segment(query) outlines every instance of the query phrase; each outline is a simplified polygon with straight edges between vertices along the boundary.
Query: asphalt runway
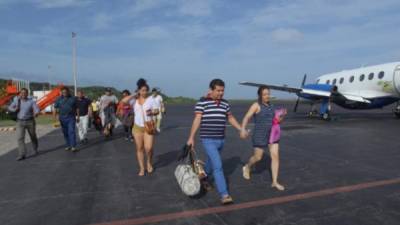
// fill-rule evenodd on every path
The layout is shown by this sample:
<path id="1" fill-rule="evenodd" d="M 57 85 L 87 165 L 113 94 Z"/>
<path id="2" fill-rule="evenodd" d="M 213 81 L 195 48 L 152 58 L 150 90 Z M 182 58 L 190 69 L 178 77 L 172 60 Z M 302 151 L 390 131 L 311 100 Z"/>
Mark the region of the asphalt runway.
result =
<path id="1" fill-rule="evenodd" d="M 283 193 L 270 188 L 269 156 L 254 169 L 251 181 L 243 180 L 241 168 L 252 153 L 250 140 L 240 140 L 236 131 L 228 126 L 225 148 L 222 154 L 225 174 L 227 178 L 230 192 L 235 201 L 234 205 L 220 206 L 216 190 L 191 199 L 181 193 L 173 173 L 177 165 L 176 158 L 187 138 L 193 116 L 193 105 L 170 105 L 163 126 L 163 132 L 156 137 L 154 161 L 156 171 L 151 175 L 139 178 L 135 154 L 134 144 L 124 140 L 120 131 L 110 140 L 106 140 L 93 130 L 89 134 L 90 142 L 77 153 L 64 152 L 61 131 L 57 130 L 40 139 L 40 155 L 21 162 L 15 162 L 16 150 L 0 157 L 0 224 L 25 225 L 41 225 L 45 224 L 70 225 L 103 224 L 111 225 L 124 224 L 173 224 L 208 225 L 215 224 L 242 225 L 263 224 L 334 225 L 358 224 L 367 225 L 371 224 L 400 225 L 400 121 L 391 114 L 392 107 L 369 111 L 349 111 L 335 107 L 332 121 L 328 122 L 306 116 L 309 106 L 301 105 L 297 114 L 292 113 L 293 103 L 281 103 L 289 109 L 289 115 L 282 125 L 280 182 L 287 187 Z M 231 104 L 234 115 L 240 120 L 250 104 Z M 204 159 L 201 144 L 197 142 L 197 150 Z"/>

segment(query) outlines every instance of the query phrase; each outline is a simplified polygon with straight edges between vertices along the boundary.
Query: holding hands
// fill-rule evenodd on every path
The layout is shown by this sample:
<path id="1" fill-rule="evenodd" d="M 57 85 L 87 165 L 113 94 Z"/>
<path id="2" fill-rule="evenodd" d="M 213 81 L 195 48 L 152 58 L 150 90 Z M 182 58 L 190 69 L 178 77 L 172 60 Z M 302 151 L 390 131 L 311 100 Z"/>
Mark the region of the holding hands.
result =
<path id="1" fill-rule="evenodd" d="M 243 139 L 244 139 L 248 138 L 249 134 L 249 131 L 247 130 L 243 127 L 242 129 L 241 127 L 240 134 L 240 138 Z"/>

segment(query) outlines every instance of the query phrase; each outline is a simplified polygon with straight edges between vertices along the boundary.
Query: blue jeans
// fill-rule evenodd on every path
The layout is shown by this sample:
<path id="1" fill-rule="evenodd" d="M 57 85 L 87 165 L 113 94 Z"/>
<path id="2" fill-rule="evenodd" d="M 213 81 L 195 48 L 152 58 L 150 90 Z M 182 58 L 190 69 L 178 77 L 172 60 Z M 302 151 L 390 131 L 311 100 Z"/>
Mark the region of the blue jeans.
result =
<path id="1" fill-rule="evenodd" d="M 212 174 L 215 180 L 218 192 L 219 193 L 221 197 L 228 195 L 227 187 L 226 182 L 223 171 L 222 163 L 221 159 L 220 154 L 224 146 L 224 139 L 201 139 L 202 143 L 207 155 L 207 159 L 205 167 L 205 171 L 209 177 Z"/>
<path id="2" fill-rule="evenodd" d="M 76 138 L 75 127 L 76 121 L 75 116 L 60 116 L 59 118 L 63 133 L 67 148 L 68 147 L 76 147 Z"/>

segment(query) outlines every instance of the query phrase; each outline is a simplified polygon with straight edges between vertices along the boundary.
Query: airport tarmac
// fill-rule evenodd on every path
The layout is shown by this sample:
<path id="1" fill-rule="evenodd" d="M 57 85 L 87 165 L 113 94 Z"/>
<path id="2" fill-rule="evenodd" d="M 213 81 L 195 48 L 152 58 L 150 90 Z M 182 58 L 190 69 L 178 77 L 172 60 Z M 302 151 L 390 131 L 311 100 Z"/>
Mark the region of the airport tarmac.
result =
<path id="1" fill-rule="evenodd" d="M 63 224 L 68 225 L 105 224 L 110 225 L 127 224 L 210 224 L 247 225 L 260 224 L 289 225 L 339 225 L 354 224 L 367 225 L 371 224 L 400 225 L 400 120 L 391 115 L 392 106 L 381 110 L 363 111 L 350 111 L 334 107 L 334 119 L 328 122 L 317 119 L 310 119 L 305 116 L 309 106 L 301 105 L 297 114 L 292 113 L 293 103 L 285 103 L 289 110 L 289 115 L 282 125 L 283 131 L 280 147 L 280 182 L 287 187 L 283 193 L 270 188 L 269 158 L 265 158 L 254 170 L 250 181 L 242 179 L 242 166 L 252 153 L 250 140 L 241 140 L 234 129 L 227 127 L 225 148 L 222 154 L 225 174 L 227 178 L 230 192 L 236 202 L 230 206 L 220 206 L 218 196 L 215 190 L 194 198 L 189 198 L 180 191 L 174 176 L 174 170 L 177 165 L 176 158 L 187 138 L 193 116 L 193 105 L 175 105 L 168 108 L 162 133 L 156 137 L 154 161 L 156 171 L 151 175 L 139 178 L 133 143 L 128 142 L 118 133 L 110 140 L 106 140 L 93 130 L 89 136 L 90 142 L 77 153 L 66 152 L 63 148 L 63 138 L 60 130 L 53 131 L 40 139 L 40 155 L 21 162 L 15 162 L 16 150 L 0 156 L 0 224 L 24 225 Z M 231 104 L 234 115 L 241 120 L 249 104 Z M 204 159 L 201 144 L 197 142 L 197 150 Z"/>

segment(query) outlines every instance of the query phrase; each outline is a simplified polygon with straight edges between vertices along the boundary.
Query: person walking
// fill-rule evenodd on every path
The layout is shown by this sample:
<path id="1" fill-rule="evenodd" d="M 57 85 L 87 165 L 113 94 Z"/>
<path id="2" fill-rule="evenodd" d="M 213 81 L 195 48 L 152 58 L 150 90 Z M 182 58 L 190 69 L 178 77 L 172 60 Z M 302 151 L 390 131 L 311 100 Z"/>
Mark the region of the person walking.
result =
<path id="1" fill-rule="evenodd" d="M 118 104 L 117 114 L 121 121 L 123 125 L 125 134 L 125 140 L 133 142 L 132 132 L 134 115 L 133 108 L 135 102 L 130 102 L 136 98 L 132 98 L 131 101 L 125 102 L 124 99 L 128 98 L 131 94 L 128 90 L 123 90 L 122 93 L 122 99 Z"/>
<path id="2" fill-rule="evenodd" d="M 252 142 L 254 151 L 247 164 L 242 167 L 243 177 L 248 180 L 251 178 L 251 168 L 262 159 L 266 148 L 269 148 L 269 151 L 271 159 L 272 182 L 271 187 L 281 191 L 285 190 L 284 186 L 278 182 L 279 162 L 279 143 L 280 131 L 276 125 L 281 122 L 286 114 L 286 110 L 279 109 L 279 115 L 275 115 L 276 107 L 270 103 L 270 92 L 269 88 L 265 86 L 260 86 L 257 92 L 258 96 L 258 102 L 253 103 L 243 119 L 242 124 L 241 138 L 245 138 L 249 135 L 246 128 L 251 118 L 254 118 L 254 125 L 255 123 L 254 132 L 252 138 Z M 272 129 L 274 125 L 274 129 Z"/>
<path id="3" fill-rule="evenodd" d="M 225 87 L 225 83 L 220 79 L 213 79 L 209 85 L 210 90 L 208 96 L 201 99 L 195 106 L 195 116 L 187 143 L 188 146 L 191 146 L 194 152 L 195 140 L 195 136 L 198 129 L 200 128 L 200 138 L 207 156 L 207 159 L 205 167 L 205 171 L 208 177 L 213 176 L 221 199 L 221 203 L 224 204 L 233 203 L 233 198 L 229 195 L 225 178 L 223 171 L 223 167 L 221 157 L 221 153 L 223 149 L 225 141 L 225 135 L 226 123 L 227 121 L 240 132 L 241 131 L 241 127 L 231 112 L 231 108 L 229 102 L 223 99 Z M 206 179 L 202 181 L 203 185 L 206 189 L 209 189 L 210 185 L 207 177 Z"/>
<path id="4" fill-rule="evenodd" d="M 90 117 L 91 119 L 93 110 L 92 109 L 92 103 L 90 99 L 84 96 L 83 90 L 79 90 L 77 94 L 77 101 L 76 103 L 79 110 L 80 117 L 79 118 L 79 123 L 77 123 L 78 133 L 80 141 L 80 143 L 85 144 L 88 142 L 87 133 L 88 133 L 89 123 L 89 119 Z"/>
<path id="5" fill-rule="evenodd" d="M 152 98 L 155 103 L 156 108 L 155 109 L 160 112 L 154 118 L 156 125 L 157 132 L 160 133 L 161 131 L 161 123 L 163 115 L 164 112 L 165 114 L 165 106 L 163 98 L 161 95 L 160 90 L 157 88 L 153 88 L 152 91 Z"/>
<path id="6" fill-rule="evenodd" d="M 145 79 L 139 79 L 137 83 L 137 96 L 131 96 L 130 98 L 126 98 L 125 101 L 129 101 L 134 102 L 134 125 L 132 130 L 135 141 L 136 147 L 136 154 L 139 166 L 139 176 L 144 176 L 146 171 L 149 174 L 153 173 L 154 169 L 153 164 L 153 151 L 155 128 L 153 117 L 159 113 L 153 100 L 148 94 L 150 89 Z M 144 162 L 146 157 L 146 163 Z"/>
<path id="7" fill-rule="evenodd" d="M 65 150 L 75 152 L 79 150 L 76 147 L 76 135 L 75 131 L 76 123 L 80 123 L 80 117 L 79 110 L 77 106 L 77 101 L 75 96 L 72 96 L 68 87 L 62 87 L 62 94 L 56 101 L 54 107 L 55 109 L 53 113 L 56 121 L 57 119 L 57 114 L 61 125 L 64 137 L 66 144 Z"/>
<path id="8" fill-rule="evenodd" d="M 100 115 L 102 122 L 104 136 L 108 137 L 113 135 L 113 129 L 115 125 L 116 121 L 116 110 L 118 102 L 118 98 L 113 94 L 111 89 L 107 88 L 104 95 L 100 97 Z"/>
<path id="9" fill-rule="evenodd" d="M 13 99 L 13 101 L 7 109 L 11 112 L 17 112 L 17 118 L 16 129 L 18 145 L 18 157 L 15 159 L 18 161 L 24 160 L 26 157 L 26 152 L 25 135 L 27 130 L 30 137 L 32 144 L 34 155 L 38 155 L 38 140 L 36 132 L 36 123 L 35 119 L 39 114 L 40 110 L 35 101 L 30 97 L 28 97 L 28 91 L 26 88 L 22 88 L 18 96 Z"/>

